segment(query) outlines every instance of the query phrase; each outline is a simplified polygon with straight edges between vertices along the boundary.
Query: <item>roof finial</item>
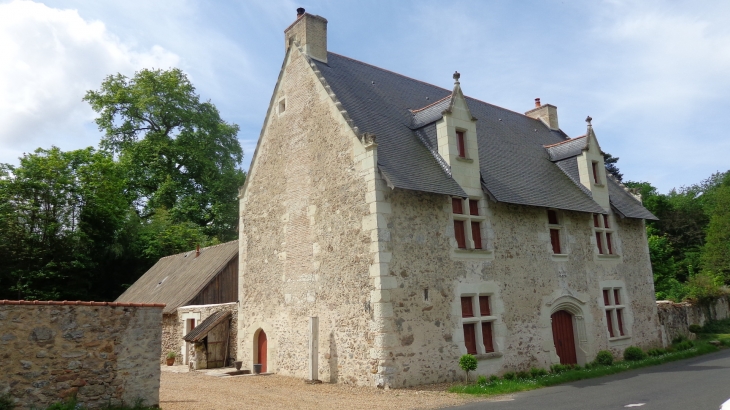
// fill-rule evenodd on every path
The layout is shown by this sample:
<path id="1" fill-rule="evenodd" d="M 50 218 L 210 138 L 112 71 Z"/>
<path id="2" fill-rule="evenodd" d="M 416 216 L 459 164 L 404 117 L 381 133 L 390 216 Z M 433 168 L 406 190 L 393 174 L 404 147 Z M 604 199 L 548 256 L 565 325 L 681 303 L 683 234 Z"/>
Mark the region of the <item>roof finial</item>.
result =
<path id="1" fill-rule="evenodd" d="M 460 74 L 458 71 L 455 71 L 454 75 L 453 73 L 453 79 L 455 80 L 455 84 L 459 84 Z"/>
<path id="2" fill-rule="evenodd" d="M 591 120 L 592 122 L 592 117 L 588 116 L 587 116 L 586 120 L 585 120 L 590 128 L 591 126 L 592 128 Z"/>

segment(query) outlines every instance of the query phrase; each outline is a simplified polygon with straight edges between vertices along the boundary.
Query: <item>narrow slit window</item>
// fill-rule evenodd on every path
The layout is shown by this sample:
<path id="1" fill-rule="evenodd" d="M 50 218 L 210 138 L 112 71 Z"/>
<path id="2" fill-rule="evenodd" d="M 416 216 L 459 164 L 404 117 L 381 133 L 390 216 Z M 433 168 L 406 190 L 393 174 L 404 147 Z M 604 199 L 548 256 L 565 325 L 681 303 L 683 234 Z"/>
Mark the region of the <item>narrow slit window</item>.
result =
<path id="1" fill-rule="evenodd" d="M 465 139 L 464 132 L 462 131 L 456 131 L 457 139 L 457 145 L 458 155 L 459 157 L 466 158 L 465 144 Z"/>
<path id="2" fill-rule="evenodd" d="M 429 301 L 429 290 L 428 288 L 424 288 L 423 293 L 424 301 Z"/>
<path id="3" fill-rule="evenodd" d="M 599 174 L 598 167 L 598 162 L 594 162 L 596 161 L 592 162 L 592 167 L 594 183 L 596 184 L 600 184 Z"/>

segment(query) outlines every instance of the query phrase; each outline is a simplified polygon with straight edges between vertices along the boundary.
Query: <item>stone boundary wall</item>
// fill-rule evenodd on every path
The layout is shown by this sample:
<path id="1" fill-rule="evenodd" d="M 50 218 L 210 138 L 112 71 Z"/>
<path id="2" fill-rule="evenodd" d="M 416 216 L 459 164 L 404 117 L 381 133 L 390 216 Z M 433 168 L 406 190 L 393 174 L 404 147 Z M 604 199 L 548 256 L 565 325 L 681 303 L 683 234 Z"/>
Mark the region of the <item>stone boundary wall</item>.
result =
<path id="1" fill-rule="evenodd" d="M 722 297 L 713 302 L 708 305 L 693 304 L 685 302 L 681 303 L 676 303 L 669 301 L 657 301 L 657 308 L 659 320 L 662 331 L 662 341 L 665 347 L 674 339 L 681 335 L 686 337 L 690 336 L 689 326 L 694 324 L 702 326 L 710 320 L 720 320 L 730 317 L 730 298 L 726 297 Z"/>
<path id="2" fill-rule="evenodd" d="M 98 408 L 108 404 L 134 404 L 139 398 L 147 405 L 159 405 L 160 368 L 158 359 L 161 347 L 162 304 L 119 303 L 113 302 L 75 302 L 15 301 L 0 300 L 0 394 L 9 393 L 16 403 L 16 409 L 44 408 L 53 403 L 75 395 L 80 404 L 89 408 Z"/>

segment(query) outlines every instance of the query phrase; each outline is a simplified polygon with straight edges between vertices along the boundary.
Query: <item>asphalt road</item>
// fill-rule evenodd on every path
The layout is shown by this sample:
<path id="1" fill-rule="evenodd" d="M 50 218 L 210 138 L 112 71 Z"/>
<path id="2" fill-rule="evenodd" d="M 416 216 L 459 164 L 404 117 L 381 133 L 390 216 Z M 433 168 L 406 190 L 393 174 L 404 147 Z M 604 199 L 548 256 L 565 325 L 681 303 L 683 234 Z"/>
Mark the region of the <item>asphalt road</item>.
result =
<path id="1" fill-rule="evenodd" d="M 467 410 L 517 410 L 557 409 L 564 410 L 593 410 L 633 408 L 644 410 L 654 409 L 669 410 L 718 410 L 721 404 L 730 398 L 730 348 L 719 352 L 657 366 L 634 370 L 614 375 L 571 383 L 512 395 L 503 401 L 481 402 L 453 408 Z"/>

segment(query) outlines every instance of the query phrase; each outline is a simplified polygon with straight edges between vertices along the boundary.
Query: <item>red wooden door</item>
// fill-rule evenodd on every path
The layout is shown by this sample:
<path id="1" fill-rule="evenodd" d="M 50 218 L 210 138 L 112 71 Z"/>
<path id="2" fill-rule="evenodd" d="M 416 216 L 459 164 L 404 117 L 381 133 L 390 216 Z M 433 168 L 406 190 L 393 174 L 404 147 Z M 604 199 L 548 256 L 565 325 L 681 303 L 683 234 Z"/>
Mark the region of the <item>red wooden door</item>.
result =
<path id="1" fill-rule="evenodd" d="M 551 316 L 552 324 L 553 337 L 557 355 L 560 357 L 560 364 L 577 364 L 576 351 L 574 338 L 573 321 L 572 315 L 566 311 L 562 310 L 557 312 L 556 312 Z"/>
<path id="2" fill-rule="evenodd" d="M 258 358 L 257 356 L 258 361 L 257 363 L 261 364 L 261 372 L 267 372 L 267 337 L 264 331 L 262 330 L 259 332 L 257 344 L 258 348 Z"/>

